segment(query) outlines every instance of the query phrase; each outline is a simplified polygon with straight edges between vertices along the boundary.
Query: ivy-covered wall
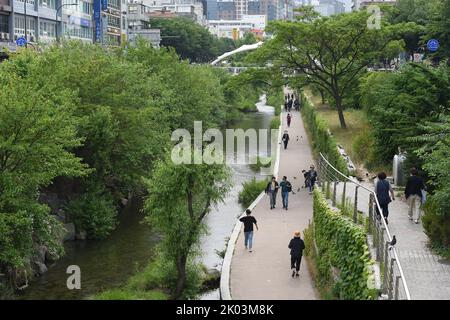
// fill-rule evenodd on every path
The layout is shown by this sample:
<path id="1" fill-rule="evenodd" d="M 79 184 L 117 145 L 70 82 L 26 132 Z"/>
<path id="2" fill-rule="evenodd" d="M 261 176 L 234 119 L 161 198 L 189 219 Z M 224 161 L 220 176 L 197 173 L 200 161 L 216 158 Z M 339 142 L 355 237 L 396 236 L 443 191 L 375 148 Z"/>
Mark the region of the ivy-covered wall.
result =
<path id="1" fill-rule="evenodd" d="M 323 194 L 316 189 L 314 193 L 313 213 L 314 229 L 313 235 L 318 251 L 315 255 L 315 262 L 318 276 L 321 283 L 330 286 L 334 298 L 346 300 L 355 300 L 376 299 L 378 290 L 371 288 L 372 263 L 368 247 L 366 243 L 366 235 L 364 229 L 353 222 L 338 211 L 334 211 L 329 207 Z"/>
<path id="2" fill-rule="evenodd" d="M 312 142 L 313 149 L 315 153 L 321 152 L 333 166 L 343 173 L 348 175 L 348 169 L 344 160 L 338 150 L 334 137 L 330 136 L 328 132 L 328 126 L 325 120 L 321 118 L 309 101 L 303 94 L 302 97 L 302 105 L 301 113 Z"/>

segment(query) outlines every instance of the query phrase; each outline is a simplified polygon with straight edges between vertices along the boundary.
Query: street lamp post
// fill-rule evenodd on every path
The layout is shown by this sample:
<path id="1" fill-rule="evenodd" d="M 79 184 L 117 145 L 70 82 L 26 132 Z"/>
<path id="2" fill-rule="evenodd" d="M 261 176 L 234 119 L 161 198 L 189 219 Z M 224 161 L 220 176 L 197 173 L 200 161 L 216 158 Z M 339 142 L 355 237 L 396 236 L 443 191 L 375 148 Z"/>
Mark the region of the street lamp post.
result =
<path id="1" fill-rule="evenodd" d="M 78 6 L 78 0 L 74 3 L 69 3 L 61 4 L 61 5 L 57 7 L 56 12 L 56 26 L 55 30 L 56 40 L 58 44 L 60 41 L 60 39 L 58 35 L 58 12 L 65 6 Z M 63 24 L 62 18 L 62 14 L 61 17 L 61 32 L 62 30 L 62 22 Z"/>

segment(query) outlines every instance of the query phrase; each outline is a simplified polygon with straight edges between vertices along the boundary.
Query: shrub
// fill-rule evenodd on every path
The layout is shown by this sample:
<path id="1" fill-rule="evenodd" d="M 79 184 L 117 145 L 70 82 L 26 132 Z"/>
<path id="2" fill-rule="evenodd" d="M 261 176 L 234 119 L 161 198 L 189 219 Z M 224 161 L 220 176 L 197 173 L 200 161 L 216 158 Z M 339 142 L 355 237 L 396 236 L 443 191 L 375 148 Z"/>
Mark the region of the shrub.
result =
<path id="1" fill-rule="evenodd" d="M 312 147 L 316 153 L 322 153 L 332 165 L 336 167 L 340 171 L 345 174 L 349 174 L 347 166 L 344 160 L 338 150 L 335 139 L 330 135 L 326 121 L 322 119 L 305 96 L 302 96 L 303 105 L 301 114 L 306 125 L 306 127 L 312 141 Z"/>
<path id="2" fill-rule="evenodd" d="M 117 210 L 114 205 L 111 197 L 98 191 L 94 192 L 88 192 L 76 199 L 71 201 L 69 204 L 69 209 L 70 215 L 75 225 L 77 230 L 82 230 L 86 231 L 89 238 L 96 239 L 104 239 L 115 229 L 117 222 L 116 218 L 117 216 Z"/>
<path id="3" fill-rule="evenodd" d="M 435 202 L 430 199 L 426 203 L 424 207 L 425 214 L 422 219 L 423 224 L 425 231 L 429 238 L 432 245 L 436 247 L 450 247 L 450 214 L 445 214 L 443 215 L 438 212 L 438 207 Z"/>
<path id="4" fill-rule="evenodd" d="M 258 180 L 254 177 L 248 182 L 244 182 L 242 191 L 239 194 L 238 200 L 244 207 L 248 207 L 257 197 L 261 192 L 265 190 L 267 184 L 267 180 Z"/>
<path id="5" fill-rule="evenodd" d="M 274 117 L 271 121 L 270 126 L 271 129 L 279 129 L 280 125 L 280 120 L 279 116 Z"/>
<path id="6" fill-rule="evenodd" d="M 376 162 L 374 151 L 374 138 L 370 131 L 364 131 L 356 137 L 353 143 L 352 147 L 356 161 L 360 163 L 364 163 L 367 167 L 371 167 Z"/>
<path id="7" fill-rule="evenodd" d="M 332 291 L 337 298 L 349 300 L 364 299 L 375 299 L 376 293 L 373 289 L 369 289 L 367 284 L 371 273 L 371 262 L 368 248 L 366 242 L 366 236 L 363 228 L 355 224 L 341 213 L 330 209 L 322 193 L 316 189 L 314 193 L 313 207 L 314 233 L 318 251 L 316 263 L 321 284 L 333 283 Z M 334 266 L 338 272 L 338 279 L 333 279 L 331 270 Z"/>

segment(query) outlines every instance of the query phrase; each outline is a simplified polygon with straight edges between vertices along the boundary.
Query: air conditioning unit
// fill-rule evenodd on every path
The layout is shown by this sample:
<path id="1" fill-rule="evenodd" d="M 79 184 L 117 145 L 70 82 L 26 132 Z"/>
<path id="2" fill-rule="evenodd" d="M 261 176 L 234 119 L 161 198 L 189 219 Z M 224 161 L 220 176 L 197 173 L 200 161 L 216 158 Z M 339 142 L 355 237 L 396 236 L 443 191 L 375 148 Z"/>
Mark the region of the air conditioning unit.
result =
<path id="1" fill-rule="evenodd" d="M 44 7 L 48 7 L 48 6 L 47 2 L 42 2 L 42 6 Z"/>

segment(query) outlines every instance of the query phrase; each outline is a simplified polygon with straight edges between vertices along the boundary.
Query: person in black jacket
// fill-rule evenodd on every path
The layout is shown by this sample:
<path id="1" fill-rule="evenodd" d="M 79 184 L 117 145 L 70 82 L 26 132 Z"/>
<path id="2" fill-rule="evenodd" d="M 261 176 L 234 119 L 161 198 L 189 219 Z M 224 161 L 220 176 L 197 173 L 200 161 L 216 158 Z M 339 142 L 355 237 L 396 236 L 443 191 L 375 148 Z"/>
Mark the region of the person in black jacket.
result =
<path id="1" fill-rule="evenodd" d="M 416 168 L 412 168 L 410 172 L 412 176 L 408 177 L 405 189 L 405 197 L 407 201 L 409 208 L 408 214 L 410 220 L 414 220 L 417 225 L 419 223 L 420 215 L 420 207 L 422 200 L 422 192 L 425 188 L 422 178 L 418 177 L 418 172 Z"/>
<path id="2" fill-rule="evenodd" d="M 265 193 L 269 195 L 270 201 L 270 209 L 271 209 L 275 208 L 276 202 L 276 197 L 279 187 L 279 183 L 277 182 L 275 177 L 272 177 L 271 181 L 267 184 L 265 191 Z"/>
<path id="3" fill-rule="evenodd" d="M 289 135 L 287 130 L 285 130 L 283 136 L 282 135 L 282 140 L 284 143 L 284 149 L 286 149 L 288 144 L 289 138 L 290 140 Z"/>
<path id="4" fill-rule="evenodd" d="M 288 247 L 290 250 L 291 260 L 291 264 L 292 276 L 294 279 L 294 276 L 299 277 L 299 273 L 302 256 L 302 253 L 305 248 L 305 245 L 303 241 L 300 237 L 300 231 L 295 231 L 294 236 L 294 238 L 290 240 Z"/>

